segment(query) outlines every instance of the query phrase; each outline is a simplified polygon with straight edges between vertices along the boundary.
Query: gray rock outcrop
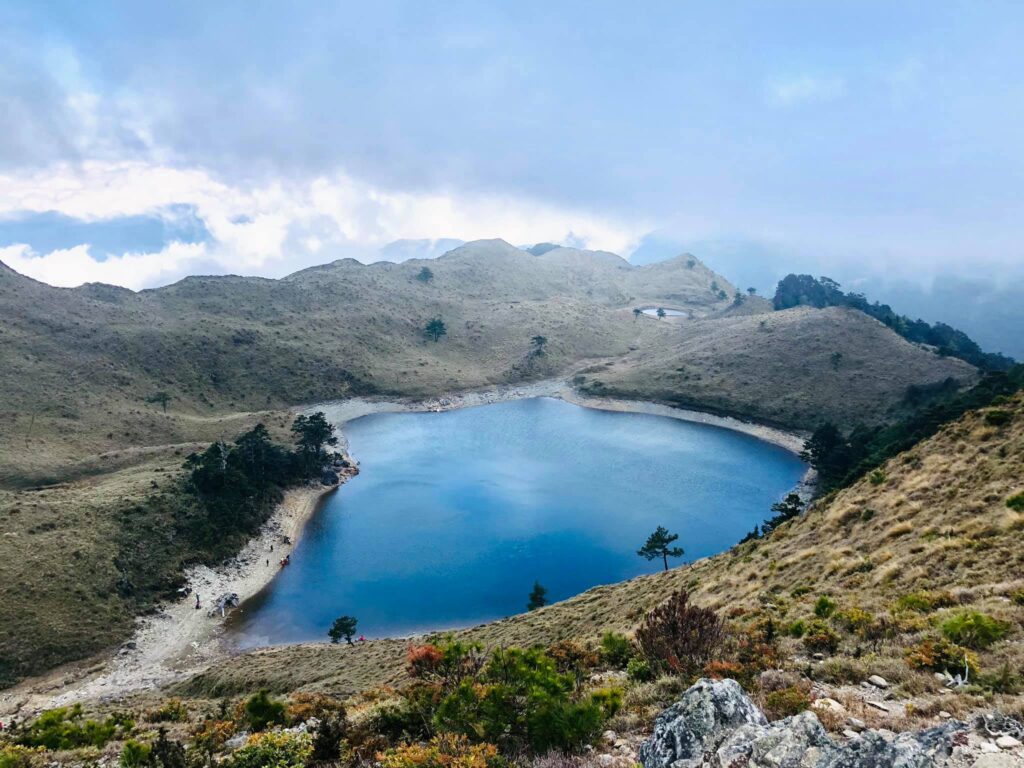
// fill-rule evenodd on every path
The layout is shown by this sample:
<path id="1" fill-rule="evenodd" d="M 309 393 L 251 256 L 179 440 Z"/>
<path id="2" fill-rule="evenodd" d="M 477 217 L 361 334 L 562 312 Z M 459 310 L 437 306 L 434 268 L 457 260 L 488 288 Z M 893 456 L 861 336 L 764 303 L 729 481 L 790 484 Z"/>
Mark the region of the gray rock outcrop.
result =
<path id="1" fill-rule="evenodd" d="M 653 735 L 640 748 L 639 756 L 644 768 L 927 768 L 945 765 L 953 751 L 955 734 L 969 729 L 966 724 L 954 720 L 925 731 L 895 735 L 868 731 L 844 743 L 838 743 L 829 736 L 815 714 L 810 710 L 770 724 L 735 681 L 702 679 L 685 692 L 680 700 L 657 717 Z"/>

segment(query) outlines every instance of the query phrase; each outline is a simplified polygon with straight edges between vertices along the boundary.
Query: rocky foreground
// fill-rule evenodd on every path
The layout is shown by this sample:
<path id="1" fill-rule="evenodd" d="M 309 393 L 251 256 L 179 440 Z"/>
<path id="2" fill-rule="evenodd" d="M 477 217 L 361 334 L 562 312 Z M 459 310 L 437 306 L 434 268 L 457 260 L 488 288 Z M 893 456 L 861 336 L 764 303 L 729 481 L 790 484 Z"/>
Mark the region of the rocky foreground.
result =
<path id="1" fill-rule="evenodd" d="M 841 742 L 830 737 L 816 715 L 810 711 L 770 723 L 734 680 L 702 679 L 685 692 L 679 701 L 657 717 L 653 735 L 640 747 L 639 758 L 645 768 L 933 768 L 1012 768 L 1024 765 L 1024 724 L 998 713 L 981 716 L 971 723 L 951 720 L 940 726 L 921 731 L 897 734 L 883 730 L 864 730 Z"/>

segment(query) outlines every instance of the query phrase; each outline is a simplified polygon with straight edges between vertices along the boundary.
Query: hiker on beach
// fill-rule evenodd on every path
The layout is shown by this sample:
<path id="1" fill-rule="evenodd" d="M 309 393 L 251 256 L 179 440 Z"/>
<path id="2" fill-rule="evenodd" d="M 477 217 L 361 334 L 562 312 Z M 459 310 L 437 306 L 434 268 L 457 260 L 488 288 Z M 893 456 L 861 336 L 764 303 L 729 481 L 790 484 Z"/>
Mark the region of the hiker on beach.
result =
<path id="1" fill-rule="evenodd" d="M 195 595 L 196 601 L 195 605 L 195 609 L 200 609 L 200 598 L 198 592 Z"/>

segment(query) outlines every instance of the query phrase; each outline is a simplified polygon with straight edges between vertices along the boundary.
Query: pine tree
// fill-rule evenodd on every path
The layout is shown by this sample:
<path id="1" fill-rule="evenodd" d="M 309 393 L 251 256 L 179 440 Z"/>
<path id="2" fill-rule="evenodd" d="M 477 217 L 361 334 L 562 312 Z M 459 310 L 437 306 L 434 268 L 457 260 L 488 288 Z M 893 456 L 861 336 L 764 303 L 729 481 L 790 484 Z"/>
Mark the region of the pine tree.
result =
<path id="1" fill-rule="evenodd" d="M 679 538 L 679 534 L 670 534 L 668 530 L 662 526 L 658 526 L 655 532 L 650 535 L 642 548 L 636 553 L 649 560 L 654 560 L 660 557 L 663 561 L 665 570 L 668 571 L 668 557 L 681 557 L 684 553 L 684 548 L 669 546 Z"/>
<path id="2" fill-rule="evenodd" d="M 539 582 L 535 581 L 533 588 L 529 596 L 529 601 L 527 605 L 528 611 L 532 611 L 546 605 L 548 601 L 546 597 L 547 591 Z"/>

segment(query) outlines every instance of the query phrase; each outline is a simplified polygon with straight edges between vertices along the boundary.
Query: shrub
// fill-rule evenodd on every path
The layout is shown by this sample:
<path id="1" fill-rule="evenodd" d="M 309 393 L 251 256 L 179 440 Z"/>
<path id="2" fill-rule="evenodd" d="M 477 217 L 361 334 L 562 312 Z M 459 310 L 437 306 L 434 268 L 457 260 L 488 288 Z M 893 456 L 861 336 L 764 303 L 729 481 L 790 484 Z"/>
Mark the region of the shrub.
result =
<path id="1" fill-rule="evenodd" d="M 519 649 L 496 650 L 478 678 L 465 680 L 441 701 L 434 721 L 439 729 L 463 734 L 471 739 L 493 743 L 512 753 L 528 749 L 538 754 L 554 749 L 574 751 L 595 739 L 609 713 L 617 708 L 615 695 L 602 690 L 582 699 L 574 699 L 571 695 L 574 685 L 570 675 L 559 674 L 552 659 L 539 649 Z"/>
<path id="2" fill-rule="evenodd" d="M 38 747 L 29 747 L 18 744 L 5 744 L 0 747 L 0 768 L 37 768 L 44 764 L 43 749 Z"/>
<path id="3" fill-rule="evenodd" d="M 120 765 L 123 768 L 141 768 L 149 763 L 152 749 L 149 745 L 130 739 L 124 743 L 120 757 Z"/>
<path id="4" fill-rule="evenodd" d="M 869 474 L 869 482 L 873 485 L 879 485 L 885 482 L 886 478 L 885 473 L 880 470 L 876 469 Z"/>
<path id="5" fill-rule="evenodd" d="M 637 642 L 644 657 L 652 666 L 670 669 L 674 672 L 687 674 L 696 672 L 713 656 L 724 640 L 726 632 L 724 622 L 713 610 L 691 605 L 687 591 L 679 591 L 648 613 L 636 633 Z"/>
<path id="6" fill-rule="evenodd" d="M 963 674 L 966 668 L 970 676 L 976 675 L 978 670 L 977 660 L 973 653 L 962 647 L 956 645 L 943 638 L 937 639 L 925 639 L 906 650 L 905 658 L 909 666 L 914 669 L 938 672 L 947 672 L 951 674 Z"/>
<path id="7" fill-rule="evenodd" d="M 1002 409 L 995 408 L 987 411 L 984 416 L 985 421 L 988 425 L 1000 427 L 1012 422 L 1013 416 L 1012 412 Z"/>
<path id="8" fill-rule="evenodd" d="M 854 605 L 853 607 L 836 612 L 832 618 L 833 622 L 839 625 L 846 631 L 864 637 L 866 631 L 874 619 L 873 615 L 862 609 Z"/>
<path id="9" fill-rule="evenodd" d="M 806 585 L 802 585 L 795 588 L 791 591 L 791 596 L 795 599 L 803 596 L 810 593 L 814 589 L 810 586 Z"/>
<path id="10" fill-rule="evenodd" d="M 577 685 L 581 683 L 588 670 L 597 666 L 599 659 L 598 653 L 572 640 L 563 640 L 549 647 L 546 652 L 552 658 L 559 672 L 573 675 Z"/>
<path id="11" fill-rule="evenodd" d="M 785 628 L 785 633 L 791 637 L 796 638 L 801 638 L 806 632 L 806 621 L 799 619 L 794 621 Z"/>
<path id="12" fill-rule="evenodd" d="M 956 600 L 950 592 L 916 592 L 899 597 L 896 602 L 896 608 L 921 613 L 929 613 L 938 609 L 956 605 Z"/>
<path id="13" fill-rule="evenodd" d="M 792 686 L 769 692 L 765 698 L 764 711 L 769 720 L 776 720 L 795 715 L 808 709 L 811 703 L 808 687 L 804 686 Z"/>
<path id="14" fill-rule="evenodd" d="M 209 719 L 201 722 L 192 732 L 192 745 L 199 753 L 207 756 L 207 765 L 213 764 L 213 755 L 222 749 L 227 740 L 235 734 L 237 728 L 233 720 L 221 720 Z"/>
<path id="15" fill-rule="evenodd" d="M 648 662 L 640 658 L 633 658 L 628 661 L 626 668 L 627 677 L 634 682 L 648 682 L 654 678 L 654 674 Z"/>
<path id="16" fill-rule="evenodd" d="M 435 737 L 427 744 L 414 744 L 401 746 L 376 755 L 382 768 L 496 768 L 505 764 L 493 744 L 485 743 L 473 744 L 464 736 L 459 734 L 445 733 Z"/>
<path id="17" fill-rule="evenodd" d="M 822 595 L 816 600 L 814 607 L 814 614 L 820 618 L 829 618 L 835 611 L 837 607 L 837 602 L 826 595 Z"/>
<path id="18" fill-rule="evenodd" d="M 391 702 L 379 708 L 373 717 L 373 727 L 376 732 L 392 740 L 407 739 L 426 739 L 433 735 L 433 722 L 443 697 L 441 682 L 419 682 L 405 688 L 397 702 Z"/>
<path id="19" fill-rule="evenodd" d="M 634 654 L 633 646 L 625 635 L 614 632 L 607 632 L 602 636 L 600 653 L 602 660 L 611 667 L 617 669 L 625 668 Z"/>
<path id="20" fill-rule="evenodd" d="M 745 671 L 743 665 L 737 662 L 716 660 L 712 661 L 705 665 L 703 672 L 704 676 L 714 679 L 723 679 L 727 678 L 742 679 Z"/>
<path id="21" fill-rule="evenodd" d="M 303 734 L 291 734 L 280 732 L 268 732 L 253 734 L 245 745 L 220 764 L 223 768 L 303 768 L 312 754 L 309 735 Z"/>
<path id="22" fill-rule="evenodd" d="M 321 720 L 332 718 L 345 718 L 346 710 L 342 702 L 324 694 L 299 692 L 292 695 L 287 706 L 287 721 L 291 723 L 302 723 L 314 718 Z"/>
<path id="23" fill-rule="evenodd" d="M 1024 492 L 1020 492 L 1009 497 L 1006 501 L 1006 506 L 1015 511 L 1020 512 L 1024 512 Z"/>
<path id="24" fill-rule="evenodd" d="M 410 676 L 416 678 L 426 678 L 432 676 L 440 669 L 443 662 L 443 655 L 440 649 L 434 645 L 429 643 L 422 645 L 410 645 L 407 649 L 406 660 L 407 671 Z"/>
<path id="25" fill-rule="evenodd" d="M 985 673 L 980 673 L 977 677 L 976 681 L 979 686 L 994 693 L 1014 695 L 1022 690 L 1021 676 L 1012 671 L 1009 664 L 1005 663 L 997 672 Z"/>
<path id="26" fill-rule="evenodd" d="M 1020 606 L 1024 606 L 1024 588 L 1013 591 L 1009 596 L 1012 602 Z"/>
<path id="27" fill-rule="evenodd" d="M 941 631 L 946 638 L 953 643 L 973 649 L 984 649 L 1001 639 L 1007 634 L 1010 628 L 1008 624 L 985 614 L 975 611 L 965 611 L 949 618 L 942 622 Z"/>
<path id="28" fill-rule="evenodd" d="M 102 721 L 84 719 L 81 705 L 77 704 L 70 708 L 57 708 L 42 713 L 21 735 L 19 742 L 26 746 L 43 747 L 49 750 L 65 750 L 89 746 L 101 747 L 118 735 L 126 735 L 134 726 L 134 722 L 122 715 L 113 715 Z"/>
<path id="29" fill-rule="evenodd" d="M 269 725 L 282 725 L 285 721 L 285 703 L 272 699 L 266 690 L 261 690 L 246 701 L 244 706 L 245 718 L 252 730 L 257 732 L 265 730 Z"/>
<path id="30" fill-rule="evenodd" d="M 148 712 L 144 718 L 149 722 L 155 723 L 170 722 L 186 722 L 188 719 L 188 710 L 179 698 L 172 698 L 167 701 L 159 708 Z"/>
<path id="31" fill-rule="evenodd" d="M 816 620 L 808 623 L 802 641 L 808 651 L 833 654 L 838 648 L 840 639 L 837 633 L 823 621 Z"/>

